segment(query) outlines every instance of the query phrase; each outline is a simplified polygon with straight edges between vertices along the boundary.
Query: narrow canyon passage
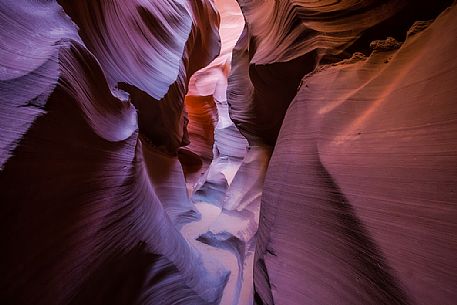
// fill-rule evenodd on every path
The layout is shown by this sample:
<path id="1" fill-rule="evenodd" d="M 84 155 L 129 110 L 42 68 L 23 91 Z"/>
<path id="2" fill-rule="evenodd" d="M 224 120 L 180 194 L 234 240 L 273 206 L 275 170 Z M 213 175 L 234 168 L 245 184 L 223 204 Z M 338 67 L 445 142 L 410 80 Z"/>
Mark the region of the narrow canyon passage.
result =
<path id="1" fill-rule="evenodd" d="M 190 79 L 189 90 L 185 100 L 190 122 L 188 126 L 190 145 L 182 149 L 197 155 L 213 156 L 206 160 L 207 164 L 194 174 L 186 172 L 186 179 L 191 200 L 200 215 L 198 220 L 183 225 L 181 233 L 201 255 L 205 264 L 210 272 L 228 271 L 228 277 L 220 303 L 229 305 L 252 304 L 254 295 L 253 284 L 253 267 L 255 247 L 255 234 L 257 230 L 260 208 L 260 200 L 265 174 L 272 149 L 268 146 L 250 146 L 230 118 L 226 95 L 227 87 L 227 79 L 230 72 L 233 49 L 245 25 L 243 15 L 236 1 L 219 0 L 215 1 L 220 17 L 219 33 L 221 40 L 221 50 L 219 55 L 206 67 L 196 72 Z M 213 137 L 207 137 L 208 123 L 212 124 Z M 206 119 L 201 118 L 206 113 Z"/>
<path id="2" fill-rule="evenodd" d="M 457 305 L 457 40 L 457 1 L 441 0 L 426 3 L 412 0 L 317 1 L 273 0 L 0 0 L 0 246 L 0 305 L 444 305 Z"/>

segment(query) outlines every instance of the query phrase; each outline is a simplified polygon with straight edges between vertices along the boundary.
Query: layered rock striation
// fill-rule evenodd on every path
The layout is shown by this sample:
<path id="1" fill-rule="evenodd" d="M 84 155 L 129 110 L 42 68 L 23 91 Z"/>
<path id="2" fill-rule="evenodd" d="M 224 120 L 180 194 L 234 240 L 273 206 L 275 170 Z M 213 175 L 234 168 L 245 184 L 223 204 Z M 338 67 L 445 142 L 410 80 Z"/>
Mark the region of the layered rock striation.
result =
<path id="1" fill-rule="evenodd" d="M 452 6 L 431 22 L 416 22 L 404 34 L 404 43 L 391 38 L 371 42 L 371 54 L 356 53 L 350 58 L 332 64 L 320 65 L 302 79 L 297 93 L 286 112 L 267 173 L 262 199 L 254 278 L 258 304 L 453 304 L 456 297 L 455 262 L 457 246 L 455 237 L 457 197 L 455 191 L 457 175 L 454 164 L 457 156 L 455 136 L 456 126 L 455 83 L 457 76 L 453 51 L 456 47 L 456 7 Z"/>
<path id="2" fill-rule="evenodd" d="M 450 1 L 421 2 L 394 0 L 385 1 L 201 0 L 115 0 L 53 1 L 0 0 L 0 258 L 0 304 L 189 304 L 257 305 L 348 304 L 454 304 L 457 297 L 457 166 L 457 105 L 457 62 L 453 57 L 457 46 L 457 6 Z"/>
<path id="3" fill-rule="evenodd" d="M 205 1 L 124 2 L 84 1 L 77 3 L 62 1 L 63 9 L 57 2 L 3 1 L 0 5 L 1 39 L 4 43 L 0 48 L 1 78 L 1 150 L 0 195 L 2 222 L 1 304 L 216 304 L 220 299 L 229 273 L 221 266 L 208 270 L 202 262 L 201 254 L 188 244 L 179 231 L 179 220 L 193 210 L 185 187 L 183 173 L 176 156 L 177 148 L 184 138 L 185 120 L 183 99 L 190 75 L 216 57 L 219 47 L 218 16 L 211 2 Z"/>

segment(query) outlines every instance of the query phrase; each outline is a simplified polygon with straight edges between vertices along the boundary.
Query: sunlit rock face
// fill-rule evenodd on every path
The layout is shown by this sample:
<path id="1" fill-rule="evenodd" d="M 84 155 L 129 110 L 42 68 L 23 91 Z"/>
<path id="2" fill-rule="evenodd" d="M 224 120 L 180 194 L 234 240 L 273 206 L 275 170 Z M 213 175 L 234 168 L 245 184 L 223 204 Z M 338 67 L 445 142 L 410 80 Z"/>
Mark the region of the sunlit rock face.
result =
<path id="1" fill-rule="evenodd" d="M 423 3 L 419 1 L 167 0 L 52 0 L 48 1 L 2 0 L 0 4 L 0 236 L 0 304 L 188 305 L 419 304 L 455 304 L 457 299 L 457 104 L 457 61 L 453 58 L 457 45 L 457 7 L 449 1 Z"/>
<path id="2" fill-rule="evenodd" d="M 263 192 L 254 277 L 258 304 L 453 304 L 457 297 L 456 264 L 457 242 L 456 238 L 457 196 L 455 189 L 457 178 L 455 163 L 457 156 L 457 116 L 456 97 L 457 65 L 453 51 L 457 46 L 457 8 L 453 6 L 431 22 L 418 22 L 404 32 L 405 42 L 399 42 L 392 38 L 374 41 L 370 44 L 371 54 L 356 53 L 350 58 L 326 65 L 321 64 L 302 79 L 297 93 L 286 112 L 267 173 Z"/>
<path id="3" fill-rule="evenodd" d="M 231 117 L 243 134 L 253 143 L 262 143 L 274 145 L 286 111 L 295 94 L 302 77 L 313 70 L 318 63 L 333 62 L 349 57 L 356 51 L 366 51 L 371 40 L 382 39 L 389 35 L 401 38 L 412 23 L 417 20 L 427 20 L 433 17 L 451 1 L 438 1 L 434 5 L 420 4 L 415 1 L 390 0 L 386 1 L 369 0 L 365 1 L 324 1 L 262 0 L 250 1 L 238 0 L 246 20 L 245 37 L 239 41 L 235 50 L 232 74 L 229 79 L 228 100 L 231 107 Z"/>

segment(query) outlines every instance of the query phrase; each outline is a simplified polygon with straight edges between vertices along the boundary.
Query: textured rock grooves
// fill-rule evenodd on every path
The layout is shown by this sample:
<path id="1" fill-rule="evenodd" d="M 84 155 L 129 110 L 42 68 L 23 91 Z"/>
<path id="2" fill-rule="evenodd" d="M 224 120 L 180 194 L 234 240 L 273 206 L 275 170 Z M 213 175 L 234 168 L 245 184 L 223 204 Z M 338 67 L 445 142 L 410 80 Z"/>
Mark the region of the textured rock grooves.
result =
<path id="1" fill-rule="evenodd" d="M 416 22 L 409 31 L 403 28 L 407 40 L 400 44 L 392 38 L 371 43 L 373 51 L 368 57 L 361 53 L 333 64 L 321 65 L 303 78 L 298 92 L 287 109 L 268 169 L 262 199 L 260 225 L 257 243 L 254 280 L 257 304 L 455 304 L 457 287 L 455 258 L 457 247 L 456 232 L 457 174 L 455 162 L 457 156 L 455 86 L 457 68 L 452 50 L 457 46 L 456 9 L 454 5 L 430 23 Z"/>
<path id="2" fill-rule="evenodd" d="M 449 1 L 422 3 L 416 1 L 182 0 L 0 0 L 0 275 L 0 304 L 132 305 L 209 304 L 237 305 L 370 304 L 452 305 L 457 303 L 457 64 L 454 54 L 457 47 L 457 6 Z"/>
<path id="3" fill-rule="evenodd" d="M 218 16 L 212 4 L 205 1 L 191 1 L 187 3 L 130 1 L 124 6 L 124 2 L 86 1 L 61 3 L 70 18 L 56 2 L 1 1 L 2 48 L 1 61 L 2 124 L 0 194 L 2 225 L 1 304 L 183 304 L 213 304 L 219 302 L 228 272 L 214 267 L 210 273 L 202 262 L 201 254 L 189 245 L 178 230 L 180 221 L 196 213 L 187 196 L 182 170 L 170 153 L 176 142 L 182 142 L 184 126 L 183 101 L 189 74 L 211 61 L 218 52 L 219 40 L 217 33 Z M 163 135 L 167 140 L 151 136 L 164 124 L 173 124 Z M 141 124 L 149 114 L 155 125 Z M 137 107 L 140 129 L 134 105 L 145 104 Z M 164 31 L 158 24 L 165 26 L 170 32 Z"/>

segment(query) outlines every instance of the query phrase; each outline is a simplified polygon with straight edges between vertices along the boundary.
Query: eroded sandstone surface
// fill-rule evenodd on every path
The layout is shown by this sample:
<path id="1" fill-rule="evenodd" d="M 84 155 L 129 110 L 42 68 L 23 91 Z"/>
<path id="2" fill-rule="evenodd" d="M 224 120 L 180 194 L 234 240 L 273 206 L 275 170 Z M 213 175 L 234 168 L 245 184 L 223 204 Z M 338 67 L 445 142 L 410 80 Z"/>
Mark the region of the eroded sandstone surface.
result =
<path id="1" fill-rule="evenodd" d="M 376 1 L 218 0 L 0 0 L 0 213 L 1 217 L 0 304 L 95 304 L 278 305 L 453 304 L 457 302 L 457 98 L 457 6 L 451 1 L 420 2 L 401 0 Z"/>

